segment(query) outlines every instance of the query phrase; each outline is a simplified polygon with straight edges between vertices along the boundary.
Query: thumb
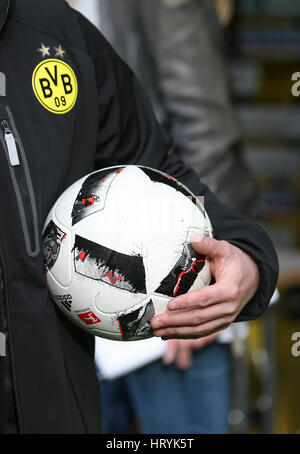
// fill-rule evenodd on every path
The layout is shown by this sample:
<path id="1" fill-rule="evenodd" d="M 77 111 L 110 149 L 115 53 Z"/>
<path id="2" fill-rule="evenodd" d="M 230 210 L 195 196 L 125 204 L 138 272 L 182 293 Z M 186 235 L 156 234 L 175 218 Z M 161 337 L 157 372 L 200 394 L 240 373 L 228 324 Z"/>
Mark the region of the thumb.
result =
<path id="1" fill-rule="evenodd" d="M 212 258 L 217 256 L 221 254 L 220 245 L 220 241 L 212 238 L 210 237 L 206 237 L 202 239 L 200 239 L 196 237 L 195 236 L 192 240 L 192 245 L 195 251 L 201 254 Z"/>

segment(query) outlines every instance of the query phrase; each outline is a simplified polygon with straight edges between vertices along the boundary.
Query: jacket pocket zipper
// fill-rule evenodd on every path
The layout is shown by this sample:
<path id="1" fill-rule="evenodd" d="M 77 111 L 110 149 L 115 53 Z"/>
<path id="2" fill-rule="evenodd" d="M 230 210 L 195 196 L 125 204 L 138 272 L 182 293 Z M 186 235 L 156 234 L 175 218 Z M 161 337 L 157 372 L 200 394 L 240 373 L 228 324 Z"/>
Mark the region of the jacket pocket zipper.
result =
<path id="1" fill-rule="evenodd" d="M 0 127 L 0 138 L 8 163 L 10 174 L 16 197 L 24 237 L 27 254 L 31 257 L 38 257 L 40 250 L 39 228 L 37 208 L 36 203 L 31 176 L 25 152 L 11 112 L 9 107 L 1 108 Z"/>

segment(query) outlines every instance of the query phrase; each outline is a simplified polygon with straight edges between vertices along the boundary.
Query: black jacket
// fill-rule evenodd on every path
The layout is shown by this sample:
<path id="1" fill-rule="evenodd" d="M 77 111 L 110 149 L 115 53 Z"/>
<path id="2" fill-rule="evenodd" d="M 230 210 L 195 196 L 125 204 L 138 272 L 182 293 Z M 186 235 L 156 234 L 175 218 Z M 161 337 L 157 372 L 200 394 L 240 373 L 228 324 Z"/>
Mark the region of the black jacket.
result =
<path id="1" fill-rule="evenodd" d="M 0 170 L 1 204 L 0 240 L 7 328 L 19 429 L 22 433 L 96 433 L 100 431 L 99 417 L 100 409 L 99 395 L 93 360 L 93 337 L 74 326 L 56 310 L 48 294 L 43 277 L 43 254 L 41 248 L 41 231 L 49 210 L 60 193 L 73 182 L 97 168 L 113 165 L 135 163 L 163 170 L 182 181 L 196 194 L 205 196 L 205 205 L 213 225 L 216 238 L 227 240 L 249 253 L 260 267 L 260 288 L 239 317 L 239 321 L 254 319 L 264 311 L 274 290 L 277 277 L 277 258 L 269 238 L 261 227 L 221 205 L 210 192 L 198 179 L 193 171 L 186 168 L 177 157 L 172 143 L 158 124 L 135 77 L 102 36 L 90 23 L 61 0 L 14 0 L 7 11 L 10 0 L 0 0 L 0 71 L 6 75 L 6 97 L 0 97 Z"/>

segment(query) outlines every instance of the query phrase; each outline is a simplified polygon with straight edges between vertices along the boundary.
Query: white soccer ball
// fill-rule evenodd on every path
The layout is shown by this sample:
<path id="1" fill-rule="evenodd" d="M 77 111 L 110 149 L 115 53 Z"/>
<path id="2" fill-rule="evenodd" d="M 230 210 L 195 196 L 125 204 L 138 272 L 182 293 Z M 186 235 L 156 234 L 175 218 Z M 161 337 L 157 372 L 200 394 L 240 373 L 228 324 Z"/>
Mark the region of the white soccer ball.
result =
<path id="1" fill-rule="evenodd" d="M 169 300 L 174 297 L 209 284 L 211 277 L 209 265 L 205 257 L 195 252 L 190 242 L 193 237 L 212 236 L 212 227 L 202 204 L 184 185 L 168 175 L 146 167 L 129 165 L 108 168 L 95 172 L 77 181 L 61 195 L 49 213 L 44 227 L 43 236 L 45 273 L 49 290 L 55 303 L 73 322 L 93 335 L 116 340 L 137 340 L 152 337 L 150 322 L 153 316 L 165 311 Z"/>

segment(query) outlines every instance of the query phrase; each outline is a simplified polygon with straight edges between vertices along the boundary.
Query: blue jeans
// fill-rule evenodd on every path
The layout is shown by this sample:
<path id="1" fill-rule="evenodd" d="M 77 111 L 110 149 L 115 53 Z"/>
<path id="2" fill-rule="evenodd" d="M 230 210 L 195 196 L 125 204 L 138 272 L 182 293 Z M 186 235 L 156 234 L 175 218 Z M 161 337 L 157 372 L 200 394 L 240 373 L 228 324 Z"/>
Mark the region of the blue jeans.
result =
<path id="1" fill-rule="evenodd" d="M 142 433 L 156 433 L 160 434 L 169 433 L 228 433 L 228 414 L 230 410 L 230 399 L 231 395 L 230 384 L 231 358 L 229 345 L 214 342 L 203 349 L 195 352 L 192 367 L 186 371 L 179 371 L 174 365 L 168 366 L 163 365 L 161 360 L 156 361 L 127 375 L 115 380 L 101 382 L 103 433 L 118 434 L 130 433 L 132 421 L 136 420 Z"/>

